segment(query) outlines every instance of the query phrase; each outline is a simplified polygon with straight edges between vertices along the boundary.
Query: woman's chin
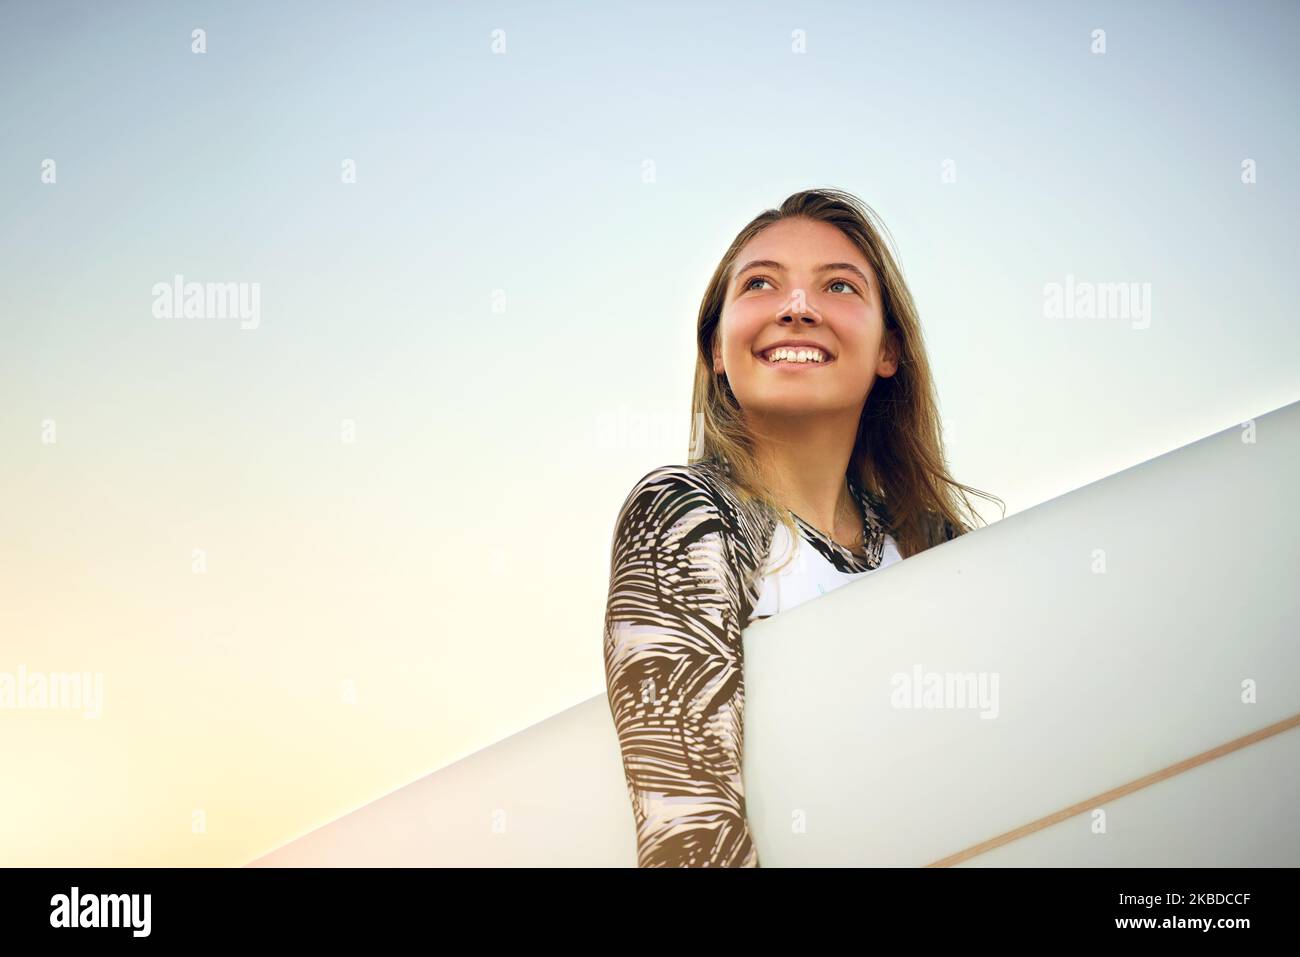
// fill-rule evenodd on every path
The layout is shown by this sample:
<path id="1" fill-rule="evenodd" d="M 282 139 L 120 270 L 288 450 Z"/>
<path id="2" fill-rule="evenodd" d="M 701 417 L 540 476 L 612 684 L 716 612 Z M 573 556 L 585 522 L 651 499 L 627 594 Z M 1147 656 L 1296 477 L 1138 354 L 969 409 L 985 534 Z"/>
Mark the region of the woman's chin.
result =
<path id="1" fill-rule="evenodd" d="M 840 411 L 844 403 L 834 402 L 833 397 L 825 394 L 815 395 L 804 389 L 765 389 L 749 395 L 737 394 L 737 398 L 743 408 L 747 411 L 769 416 L 791 416 L 812 415 Z"/>

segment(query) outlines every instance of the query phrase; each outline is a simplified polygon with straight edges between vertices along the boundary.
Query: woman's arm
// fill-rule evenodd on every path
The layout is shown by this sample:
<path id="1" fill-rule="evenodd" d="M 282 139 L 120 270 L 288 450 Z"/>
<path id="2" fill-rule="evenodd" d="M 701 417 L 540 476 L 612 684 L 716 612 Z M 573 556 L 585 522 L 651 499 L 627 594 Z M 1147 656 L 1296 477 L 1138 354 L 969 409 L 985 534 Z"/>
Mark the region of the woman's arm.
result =
<path id="1" fill-rule="evenodd" d="M 723 518 L 709 487 L 685 466 L 664 466 L 645 475 L 628 495 L 616 521 L 604 636 L 604 656 L 609 702 L 618 736 L 636 827 L 638 866 L 760 866 L 746 819 L 741 768 L 744 693 L 740 638 L 738 572 L 728 559 Z"/>

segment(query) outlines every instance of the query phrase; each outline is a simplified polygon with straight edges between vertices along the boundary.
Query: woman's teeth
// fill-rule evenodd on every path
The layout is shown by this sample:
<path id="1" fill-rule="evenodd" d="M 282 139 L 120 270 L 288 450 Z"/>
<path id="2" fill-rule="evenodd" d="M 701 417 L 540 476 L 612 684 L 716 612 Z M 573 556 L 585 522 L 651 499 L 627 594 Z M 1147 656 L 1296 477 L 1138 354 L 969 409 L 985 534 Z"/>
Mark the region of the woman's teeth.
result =
<path id="1" fill-rule="evenodd" d="M 768 362 L 819 363 L 825 362 L 827 358 L 825 354 L 819 350 L 802 348 L 778 348 L 766 354 L 765 358 Z"/>

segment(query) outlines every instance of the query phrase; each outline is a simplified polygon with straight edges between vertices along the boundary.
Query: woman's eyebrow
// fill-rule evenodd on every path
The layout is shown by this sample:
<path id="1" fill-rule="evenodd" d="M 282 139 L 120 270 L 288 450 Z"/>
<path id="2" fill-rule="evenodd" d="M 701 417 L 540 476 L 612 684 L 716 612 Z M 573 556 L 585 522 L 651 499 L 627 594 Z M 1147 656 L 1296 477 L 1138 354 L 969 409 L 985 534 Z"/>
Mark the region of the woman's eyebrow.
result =
<path id="1" fill-rule="evenodd" d="M 870 281 L 860 268 L 851 263 L 845 262 L 823 264 L 813 268 L 819 273 L 837 270 L 846 270 L 854 273 L 861 278 L 862 282 L 869 287 Z M 754 260 L 747 263 L 733 275 L 736 280 L 747 271 L 757 268 L 765 268 L 780 271 L 785 271 L 786 267 L 777 261 L 769 260 Z"/>

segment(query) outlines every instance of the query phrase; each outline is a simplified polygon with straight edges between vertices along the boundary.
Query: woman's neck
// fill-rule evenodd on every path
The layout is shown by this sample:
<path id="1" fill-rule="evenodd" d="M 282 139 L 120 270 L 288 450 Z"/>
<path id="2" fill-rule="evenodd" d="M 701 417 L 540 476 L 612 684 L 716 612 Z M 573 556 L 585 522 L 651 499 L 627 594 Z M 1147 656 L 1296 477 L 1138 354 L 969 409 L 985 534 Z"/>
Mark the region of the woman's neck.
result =
<path id="1" fill-rule="evenodd" d="M 751 426 L 756 436 L 757 457 L 764 480 L 782 505 L 832 538 L 837 538 L 837 530 L 849 530 L 850 540 L 860 531 L 861 513 L 848 488 L 845 479 L 856 436 L 859 415 L 837 417 L 830 416 L 765 418 Z"/>

